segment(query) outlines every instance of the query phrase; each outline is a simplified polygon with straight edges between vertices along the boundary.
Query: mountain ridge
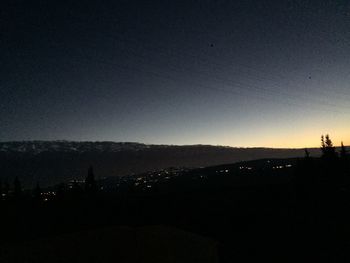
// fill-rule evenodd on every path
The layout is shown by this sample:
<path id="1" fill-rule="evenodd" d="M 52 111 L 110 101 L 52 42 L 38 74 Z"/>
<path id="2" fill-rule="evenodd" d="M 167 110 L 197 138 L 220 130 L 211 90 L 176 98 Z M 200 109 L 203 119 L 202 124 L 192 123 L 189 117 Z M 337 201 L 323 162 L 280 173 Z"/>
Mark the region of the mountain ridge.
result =
<path id="1" fill-rule="evenodd" d="M 20 142 L 0 142 L 0 179 L 11 183 L 15 177 L 19 178 L 25 187 L 32 188 L 39 182 L 41 186 L 47 186 L 76 179 L 80 180 L 85 178 L 89 166 L 93 165 L 97 177 L 121 176 L 165 169 L 170 167 L 193 168 L 203 167 L 261 159 L 274 158 L 296 158 L 305 156 L 304 149 L 251 148 L 242 148 L 207 145 L 148 145 L 139 143 L 93 142 L 58 141 L 28 141 Z M 317 157 L 321 154 L 318 147 L 309 149 L 311 156 Z"/>
<path id="2" fill-rule="evenodd" d="M 8 151 L 17 152 L 32 152 L 36 153 L 48 151 L 57 151 L 55 152 L 64 151 L 89 151 L 93 150 L 104 151 L 136 150 L 148 148 L 181 147 L 206 147 L 223 148 L 240 150 L 241 149 L 247 149 L 256 150 L 260 149 L 279 150 L 302 150 L 305 148 L 285 148 L 263 147 L 236 147 L 221 145 L 199 144 L 180 145 L 172 144 L 149 144 L 137 142 L 127 142 L 105 141 L 85 141 L 63 140 L 25 140 L 21 141 L 6 141 L 0 142 L 0 151 L 4 152 Z M 320 148 L 310 148 L 308 149 L 315 150 Z"/>

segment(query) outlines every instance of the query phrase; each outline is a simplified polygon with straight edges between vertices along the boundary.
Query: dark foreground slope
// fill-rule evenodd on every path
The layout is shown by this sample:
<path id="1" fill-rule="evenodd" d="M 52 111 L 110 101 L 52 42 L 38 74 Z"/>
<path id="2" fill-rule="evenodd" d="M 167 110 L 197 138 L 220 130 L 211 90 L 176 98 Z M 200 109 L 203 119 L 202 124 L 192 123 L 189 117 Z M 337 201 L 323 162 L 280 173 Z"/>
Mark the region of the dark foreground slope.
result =
<path id="1" fill-rule="evenodd" d="M 173 227 L 159 226 L 129 227 L 122 226 L 120 227 L 111 227 L 81 231 L 67 234 L 63 234 L 48 238 L 44 238 L 20 244 L 15 246 L 11 245 L 3 246 L 0 250 L 0 258 L 2 263 L 44 262 L 57 263 L 65 262 L 84 263 L 92 262 L 109 263 L 115 262 L 122 263 L 158 263 L 175 262 L 190 263 L 194 262 L 209 263 L 218 263 L 218 246 L 216 241 L 188 232 Z"/>
<path id="2" fill-rule="evenodd" d="M 2 181 L 13 182 L 14 177 L 18 176 L 25 187 L 34 187 L 38 181 L 42 187 L 69 180 L 84 178 L 89 165 L 93 165 L 98 173 L 99 178 L 124 175 L 172 167 L 188 167 L 192 168 L 265 158 L 284 158 L 299 157 L 304 155 L 304 149 L 280 149 L 258 148 L 237 148 L 200 145 L 188 146 L 147 145 L 135 143 L 91 142 L 68 142 L 64 141 L 52 142 L 18 142 L 0 143 L 0 174 Z M 315 156 L 319 155 L 319 149 L 311 149 L 311 153 Z"/>
<path id="3" fill-rule="evenodd" d="M 326 160 L 309 158 L 305 160 L 265 160 L 191 170 L 170 179 L 159 181 L 151 187 L 140 188 L 133 183 L 119 191 L 111 191 L 87 192 L 82 188 L 69 189 L 56 195 L 53 199 L 46 202 L 40 198 L 33 198 L 22 196 L 1 202 L 2 217 L 0 217 L 2 250 L 1 263 L 8 259 L 19 258 L 19 262 L 55 262 L 55 255 L 62 255 L 62 262 L 75 262 L 76 252 L 81 250 L 83 262 L 134 262 L 125 258 L 125 251 L 119 253 L 111 253 L 111 248 L 123 238 L 127 244 L 130 236 L 114 230 L 126 226 L 136 229 L 154 229 L 147 233 L 155 239 L 144 244 L 142 239 L 130 250 L 131 256 L 143 254 L 145 250 L 151 253 L 160 249 L 152 256 L 164 262 L 199 262 L 190 254 L 186 255 L 184 251 L 193 249 L 194 254 L 203 249 L 203 255 L 208 262 L 215 262 L 215 257 L 209 256 L 213 244 L 217 244 L 217 253 L 219 262 L 258 262 L 267 260 L 269 262 L 348 262 L 350 253 L 350 168 L 349 160 Z M 182 239 L 169 236 L 168 228 L 195 234 L 191 242 L 183 241 L 176 245 L 176 240 Z M 83 240 L 74 243 L 76 247 L 70 253 L 64 250 L 75 240 Z M 138 262 L 147 262 L 147 254 L 139 258 Z M 157 225 L 165 226 L 159 235 L 159 228 L 148 227 Z M 177 261 L 178 256 L 187 259 Z M 166 248 L 170 252 L 164 255 Z"/>

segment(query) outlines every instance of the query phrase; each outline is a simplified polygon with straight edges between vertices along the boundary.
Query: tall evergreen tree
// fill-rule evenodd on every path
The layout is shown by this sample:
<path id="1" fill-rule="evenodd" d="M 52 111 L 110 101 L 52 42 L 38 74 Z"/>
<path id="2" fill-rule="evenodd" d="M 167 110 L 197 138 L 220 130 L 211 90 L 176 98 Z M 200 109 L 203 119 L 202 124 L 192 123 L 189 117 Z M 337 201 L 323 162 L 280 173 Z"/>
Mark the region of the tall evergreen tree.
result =
<path id="1" fill-rule="evenodd" d="M 321 150 L 323 154 L 325 153 L 326 149 L 325 140 L 324 135 L 321 135 Z"/>
<path id="2" fill-rule="evenodd" d="M 304 149 L 305 155 L 305 159 L 309 159 L 310 157 L 310 153 L 308 149 L 306 148 Z"/>
<path id="3" fill-rule="evenodd" d="M 329 135 L 327 133 L 324 137 L 322 134 L 321 139 L 321 145 L 322 157 L 326 159 L 333 159 L 337 157 L 337 155 L 335 147 L 333 145 L 332 140 L 331 140 Z"/>
<path id="4" fill-rule="evenodd" d="M 97 189 L 97 186 L 92 166 L 90 166 L 88 170 L 88 174 L 85 181 L 85 189 L 88 194 L 92 194 L 96 193 Z"/>
<path id="5" fill-rule="evenodd" d="M 341 143 L 340 157 L 343 159 L 345 159 L 347 156 L 347 152 L 346 148 L 343 143 L 342 141 Z"/>

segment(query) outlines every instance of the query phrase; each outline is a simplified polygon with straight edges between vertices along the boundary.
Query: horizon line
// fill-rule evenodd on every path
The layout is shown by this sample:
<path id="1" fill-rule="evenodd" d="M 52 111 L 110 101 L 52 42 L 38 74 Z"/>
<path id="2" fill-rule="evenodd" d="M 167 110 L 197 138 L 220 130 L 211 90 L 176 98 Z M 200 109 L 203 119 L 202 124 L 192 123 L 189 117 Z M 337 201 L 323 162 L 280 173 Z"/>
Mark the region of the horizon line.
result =
<path id="1" fill-rule="evenodd" d="M 256 148 L 265 149 L 287 149 L 294 150 L 315 149 L 319 149 L 322 147 L 318 146 L 296 147 L 284 147 L 262 146 L 235 146 L 215 144 L 206 144 L 202 143 L 192 144 L 175 144 L 157 143 L 159 144 L 153 143 L 146 143 L 134 141 L 123 141 L 101 140 L 76 140 L 58 139 L 46 140 L 38 139 L 35 139 L 31 140 L 5 140 L 7 141 L 0 140 L 0 143 L 4 143 L 37 142 L 65 142 L 88 143 L 115 143 L 128 144 L 128 143 L 145 145 L 152 146 L 171 146 L 175 147 L 177 146 L 181 147 L 188 146 L 201 146 L 222 147 L 227 148 L 250 149 L 258 149 Z M 334 145 L 337 148 L 342 146 L 340 145 Z"/>

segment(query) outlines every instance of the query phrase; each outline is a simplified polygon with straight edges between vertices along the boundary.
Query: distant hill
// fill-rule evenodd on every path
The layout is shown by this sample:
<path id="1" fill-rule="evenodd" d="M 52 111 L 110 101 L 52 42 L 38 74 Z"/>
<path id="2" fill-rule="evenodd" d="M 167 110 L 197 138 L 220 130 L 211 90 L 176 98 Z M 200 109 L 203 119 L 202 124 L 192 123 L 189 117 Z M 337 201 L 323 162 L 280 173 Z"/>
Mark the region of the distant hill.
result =
<path id="1" fill-rule="evenodd" d="M 11 183 L 15 176 L 19 177 L 25 187 L 33 187 L 38 181 L 42 186 L 46 186 L 73 179 L 80 179 L 85 177 L 89 164 L 94 166 L 96 176 L 100 178 L 111 176 L 118 176 L 172 167 L 185 167 L 192 168 L 217 165 L 252 160 L 270 158 L 291 158 L 304 156 L 304 149 L 245 148 L 237 148 L 221 146 L 201 145 L 188 145 L 184 146 L 166 145 L 150 145 L 128 142 L 85 142 L 63 141 L 19 141 L 15 142 L 0 142 L 0 175 L 2 180 Z M 319 156 L 320 152 L 318 148 L 309 149 L 312 156 Z"/>

